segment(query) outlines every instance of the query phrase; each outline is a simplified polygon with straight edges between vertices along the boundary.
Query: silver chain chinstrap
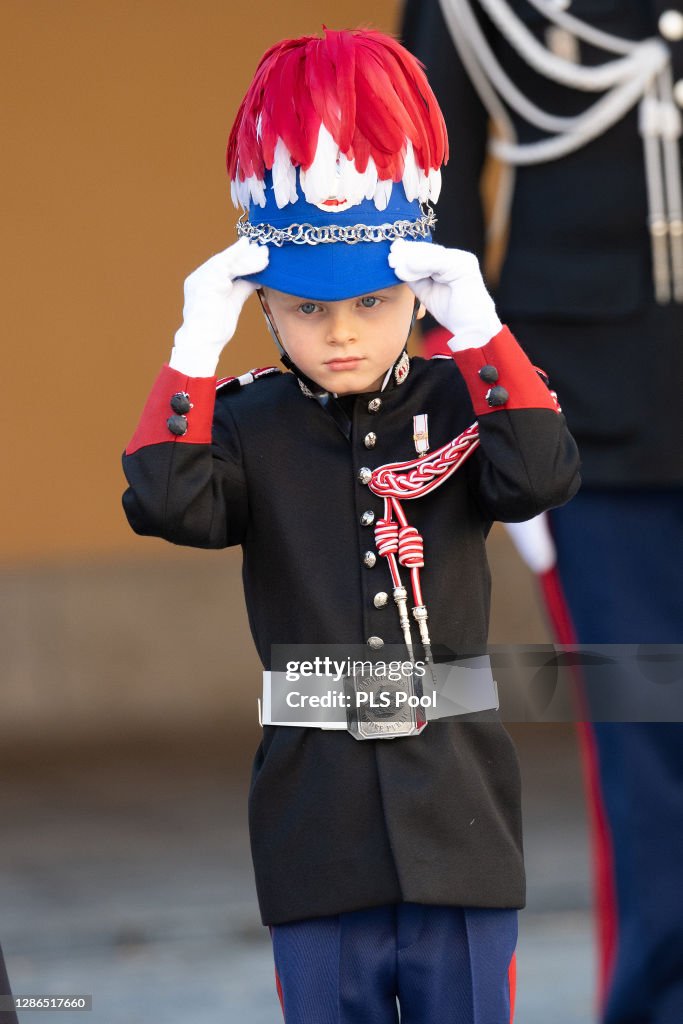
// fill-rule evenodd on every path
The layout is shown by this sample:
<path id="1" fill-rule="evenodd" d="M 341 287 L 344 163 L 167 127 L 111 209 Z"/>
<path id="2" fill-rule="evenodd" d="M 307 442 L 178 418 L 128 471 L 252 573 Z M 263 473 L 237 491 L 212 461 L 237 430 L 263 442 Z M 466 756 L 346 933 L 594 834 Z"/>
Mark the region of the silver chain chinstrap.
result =
<path id="1" fill-rule="evenodd" d="M 282 230 L 269 224 L 255 225 L 248 221 L 246 211 L 237 222 L 237 233 L 239 237 L 246 237 L 250 240 L 279 247 L 287 243 L 312 245 L 341 242 L 348 244 L 356 244 L 360 242 L 374 242 L 391 241 L 401 238 L 425 239 L 436 223 L 437 219 L 433 209 L 429 204 L 421 204 L 422 216 L 414 221 L 404 220 L 376 225 L 355 224 L 351 225 L 328 224 L 330 225 L 292 224 Z"/>

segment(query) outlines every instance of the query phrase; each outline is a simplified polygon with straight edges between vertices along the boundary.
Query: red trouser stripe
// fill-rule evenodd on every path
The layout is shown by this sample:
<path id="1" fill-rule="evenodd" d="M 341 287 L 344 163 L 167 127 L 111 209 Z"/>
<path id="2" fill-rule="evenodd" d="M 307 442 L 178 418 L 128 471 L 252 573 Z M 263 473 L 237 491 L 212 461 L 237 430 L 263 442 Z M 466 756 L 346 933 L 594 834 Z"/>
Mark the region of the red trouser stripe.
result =
<path id="1" fill-rule="evenodd" d="M 282 987 L 277 969 L 275 966 L 274 971 L 276 988 L 282 1012 L 284 1017 L 285 1013 L 284 1008 L 284 1000 Z M 273 928 L 269 924 L 269 930 L 271 937 L 272 942 Z"/>
<path id="2" fill-rule="evenodd" d="M 508 970 L 508 978 L 510 1002 L 510 1024 L 513 1024 L 515 1007 L 516 991 L 516 953 L 513 954 Z"/>
<path id="3" fill-rule="evenodd" d="M 598 950 L 598 1007 L 600 1012 L 604 1006 L 616 955 L 618 931 L 618 919 L 613 848 L 608 819 L 600 785 L 597 750 L 591 722 L 577 722 L 577 729 L 591 829 L 594 893 Z"/>
<path id="4" fill-rule="evenodd" d="M 581 759 L 584 787 L 589 816 L 592 854 L 594 901 L 598 950 L 598 1013 L 604 1006 L 616 954 L 618 932 L 618 919 L 613 848 L 608 819 L 600 785 L 598 758 L 594 735 L 590 721 L 578 720 L 576 729 Z M 554 567 L 538 577 L 547 613 L 556 641 L 561 644 L 577 644 L 577 639 L 557 569 Z M 580 718 L 587 718 L 579 676 L 577 680 L 577 697 Z"/>
<path id="5" fill-rule="evenodd" d="M 278 973 L 276 967 L 274 971 L 277 992 L 283 1015 L 284 1019 L 284 1004 L 283 993 L 281 984 Z"/>

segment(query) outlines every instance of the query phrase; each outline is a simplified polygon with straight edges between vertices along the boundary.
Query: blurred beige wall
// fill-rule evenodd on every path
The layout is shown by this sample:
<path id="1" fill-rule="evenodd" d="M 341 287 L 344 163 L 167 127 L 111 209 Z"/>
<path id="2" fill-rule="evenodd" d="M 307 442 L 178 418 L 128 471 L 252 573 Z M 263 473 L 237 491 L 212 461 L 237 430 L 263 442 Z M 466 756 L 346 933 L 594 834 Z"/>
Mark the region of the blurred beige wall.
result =
<path id="1" fill-rule="evenodd" d="M 0 46 L 0 88 L 4 100 L 2 177 L 3 219 L 2 262 L 4 481 L 0 535 L 0 562 L 80 555 L 140 552 L 140 540 L 131 533 L 122 515 L 120 454 L 131 435 L 149 387 L 168 353 L 182 317 L 182 284 L 189 271 L 236 238 L 225 161 L 227 137 L 239 103 L 264 49 L 282 37 L 319 32 L 323 23 L 335 28 L 366 24 L 393 31 L 400 10 L 395 0 L 337 0 L 333 3 L 262 0 L 256 5 L 219 0 L 3 0 Z M 220 366 L 230 374 L 277 360 L 252 302 Z"/>

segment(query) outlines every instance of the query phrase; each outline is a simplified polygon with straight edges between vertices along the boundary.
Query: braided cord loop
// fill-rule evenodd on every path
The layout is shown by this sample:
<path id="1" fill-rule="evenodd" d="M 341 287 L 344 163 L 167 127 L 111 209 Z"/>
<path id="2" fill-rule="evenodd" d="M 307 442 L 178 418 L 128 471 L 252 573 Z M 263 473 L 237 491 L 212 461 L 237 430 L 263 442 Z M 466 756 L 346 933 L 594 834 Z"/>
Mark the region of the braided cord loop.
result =
<path id="1" fill-rule="evenodd" d="M 375 529 L 375 539 L 379 555 L 385 557 L 390 553 L 394 554 L 399 552 L 399 528 L 398 523 L 390 519 L 383 518 L 378 520 Z"/>
<path id="2" fill-rule="evenodd" d="M 474 451 L 479 443 L 478 426 L 476 422 L 450 442 L 429 455 L 407 462 L 388 464 L 375 470 L 369 483 L 370 491 L 382 497 L 390 497 L 401 500 L 408 500 L 420 497 L 444 483 L 452 474 Z"/>
<path id="3" fill-rule="evenodd" d="M 401 528 L 399 535 L 399 548 L 398 559 L 401 564 L 411 568 L 420 568 L 424 567 L 424 545 L 423 538 L 415 527 L 409 525 Z"/>
<path id="4" fill-rule="evenodd" d="M 479 446 L 478 424 L 474 423 L 454 439 L 431 454 L 406 462 L 389 464 L 376 468 L 368 485 L 371 491 L 384 499 L 384 516 L 376 522 L 375 540 L 379 554 L 387 559 L 394 587 L 394 595 L 406 644 L 411 660 L 414 655 L 406 606 L 406 592 L 402 586 L 397 562 L 409 569 L 414 607 L 413 615 L 418 625 L 427 660 L 431 662 L 431 643 L 427 626 L 428 615 L 421 591 L 420 569 L 424 567 L 424 541 L 417 529 L 408 523 L 401 501 L 418 498 L 432 491 L 445 482 Z"/>

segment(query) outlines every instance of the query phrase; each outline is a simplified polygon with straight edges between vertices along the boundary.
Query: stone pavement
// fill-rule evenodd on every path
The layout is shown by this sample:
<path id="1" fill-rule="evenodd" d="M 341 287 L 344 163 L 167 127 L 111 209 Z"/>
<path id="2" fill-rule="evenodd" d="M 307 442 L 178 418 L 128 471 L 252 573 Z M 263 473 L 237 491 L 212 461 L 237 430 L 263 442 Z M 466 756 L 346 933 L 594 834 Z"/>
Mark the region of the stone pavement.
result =
<path id="1" fill-rule="evenodd" d="M 54 755 L 36 753 L 31 759 L 0 761 L 2 840 L 0 844 L 0 933 L 15 994 L 93 994 L 93 1012 L 20 1013 L 20 1024 L 181 1024 L 278 1024 L 282 1020 L 275 992 L 268 931 L 260 924 L 251 872 L 245 810 L 248 767 L 259 735 L 248 732 L 243 750 L 226 750 L 225 739 L 213 737 L 169 748 L 137 747 Z M 571 729 L 563 726 L 517 726 L 512 730 L 520 748 L 525 784 L 526 853 L 529 878 L 529 907 L 520 917 L 518 1024 L 591 1024 L 593 959 L 586 836 L 576 755 Z"/>

